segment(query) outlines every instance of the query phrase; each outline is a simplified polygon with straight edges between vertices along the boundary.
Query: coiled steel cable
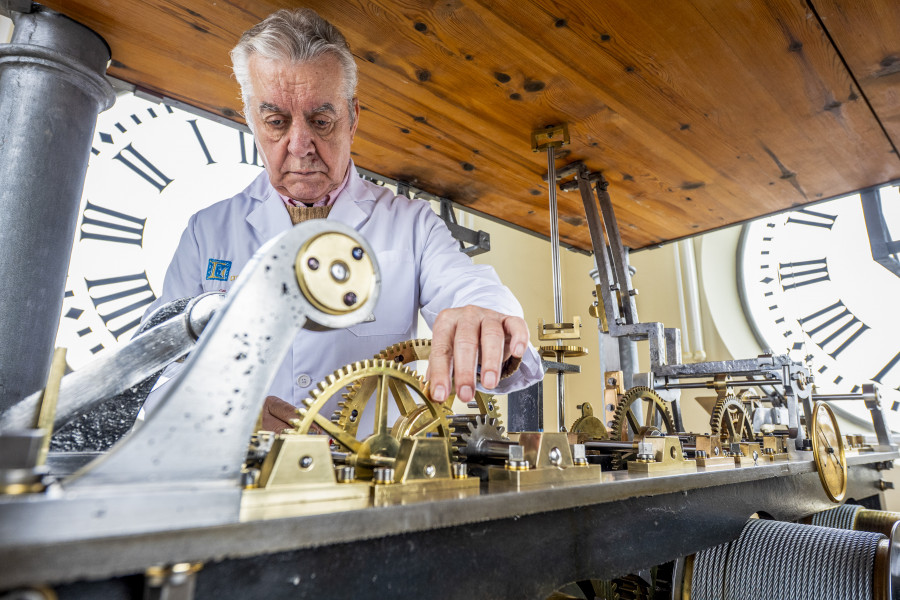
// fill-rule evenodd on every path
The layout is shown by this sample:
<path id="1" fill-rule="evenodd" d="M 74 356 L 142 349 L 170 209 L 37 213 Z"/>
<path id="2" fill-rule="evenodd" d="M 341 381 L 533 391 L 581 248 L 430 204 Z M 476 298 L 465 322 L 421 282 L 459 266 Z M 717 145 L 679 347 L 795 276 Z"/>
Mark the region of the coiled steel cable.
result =
<path id="1" fill-rule="evenodd" d="M 847 504 L 812 515 L 810 525 L 850 530 L 855 529 L 855 525 L 858 513 L 863 507 L 858 505 Z"/>
<path id="2" fill-rule="evenodd" d="M 692 600 L 826 600 L 873 599 L 873 574 L 878 543 L 884 535 L 775 521 L 753 519 L 747 522 L 738 540 L 697 553 L 694 563 L 690 596 Z"/>

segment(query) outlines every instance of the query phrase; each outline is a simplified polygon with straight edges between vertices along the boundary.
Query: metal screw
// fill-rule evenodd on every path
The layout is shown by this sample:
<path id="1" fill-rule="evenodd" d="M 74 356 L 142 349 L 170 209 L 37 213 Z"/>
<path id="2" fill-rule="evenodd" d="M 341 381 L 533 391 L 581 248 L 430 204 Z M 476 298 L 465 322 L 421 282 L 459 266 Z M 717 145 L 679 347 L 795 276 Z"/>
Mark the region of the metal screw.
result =
<path id="1" fill-rule="evenodd" d="M 354 247 L 351 252 L 352 256 L 355 260 L 360 260 L 364 257 L 364 252 L 362 248 L 360 247 Z"/>
<path id="2" fill-rule="evenodd" d="M 695 454 L 695 458 L 706 458 L 708 453 L 704 450 L 697 450 Z"/>
<path id="3" fill-rule="evenodd" d="M 319 261 L 314 257 L 312 257 L 308 259 L 307 263 L 308 267 L 312 270 L 317 270 L 319 267 Z"/>
<path id="4" fill-rule="evenodd" d="M 459 462 L 455 462 L 451 464 L 451 471 L 453 479 L 464 479 L 468 477 L 466 465 L 467 464 Z"/>
<path id="5" fill-rule="evenodd" d="M 354 292 L 349 292 L 343 296 L 343 300 L 346 306 L 352 306 L 357 303 L 357 296 Z"/>
<path id="6" fill-rule="evenodd" d="M 392 484 L 394 477 L 394 469 L 389 467 L 379 467 L 374 469 L 373 475 L 374 475 L 373 479 L 376 484 Z"/>
<path id="7" fill-rule="evenodd" d="M 346 264 L 341 261 L 335 261 L 331 266 L 330 271 L 331 275 L 334 280 L 338 282 L 342 282 L 346 281 L 349 277 L 349 270 Z"/>
<path id="8" fill-rule="evenodd" d="M 713 453 L 716 457 L 717 456 L 720 454 L 720 448 L 717 446 L 716 445 L 713 449 Z"/>
<path id="9" fill-rule="evenodd" d="M 429 478 L 433 478 L 435 476 L 436 472 L 436 468 L 434 465 L 430 464 L 425 466 L 424 471 L 425 476 Z"/>
<path id="10" fill-rule="evenodd" d="M 355 467 L 351 466 L 341 466 L 336 469 L 337 481 L 340 483 L 349 483 L 355 481 Z"/>
<path id="11" fill-rule="evenodd" d="M 308 470 L 313 464 L 313 458 L 308 455 L 304 455 L 299 461 L 299 465 L 301 469 Z"/>
<path id="12" fill-rule="evenodd" d="M 549 450 L 548 456 L 551 463 L 555 466 L 559 466 L 562 461 L 562 457 L 560 449 L 558 447 L 554 447 Z"/>

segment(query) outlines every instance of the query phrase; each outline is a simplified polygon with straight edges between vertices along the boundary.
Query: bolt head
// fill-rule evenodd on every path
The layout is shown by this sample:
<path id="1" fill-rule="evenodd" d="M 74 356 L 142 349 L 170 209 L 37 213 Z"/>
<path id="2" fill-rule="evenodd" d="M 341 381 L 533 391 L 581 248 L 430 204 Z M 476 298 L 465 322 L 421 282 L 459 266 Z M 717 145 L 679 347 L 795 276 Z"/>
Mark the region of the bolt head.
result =
<path id="1" fill-rule="evenodd" d="M 310 257 L 307 262 L 308 267 L 312 270 L 316 270 L 319 268 L 320 264 L 318 260 L 314 257 Z"/>
<path id="2" fill-rule="evenodd" d="M 364 257 L 364 252 L 362 248 L 360 247 L 354 247 L 351 252 L 352 257 L 356 260 L 360 260 Z"/>
<path id="3" fill-rule="evenodd" d="M 348 293 L 344 295 L 343 302 L 344 300 L 345 305 L 349 306 L 353 306 L 357 303 L 358 299 L 356 294 L 352 292 L 348 292 Z"/>

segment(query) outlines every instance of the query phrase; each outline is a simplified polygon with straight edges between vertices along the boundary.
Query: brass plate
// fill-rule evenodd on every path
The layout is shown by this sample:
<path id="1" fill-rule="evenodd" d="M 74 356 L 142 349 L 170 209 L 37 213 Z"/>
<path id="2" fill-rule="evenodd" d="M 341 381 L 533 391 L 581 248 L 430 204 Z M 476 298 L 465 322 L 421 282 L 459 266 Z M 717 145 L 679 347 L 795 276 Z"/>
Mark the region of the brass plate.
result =
<path id="1" fill-rule="evenodd" d="M 833 502 L 841 502 L 846 494 L 848 473 L 844 444 L 844 440 L 833 412 L 826 403 L 818 401 L 813 410 L 810 430 L 812 439 L 813 457 L 820 480 L 827 495 Z"/>
<path id="2" fill-rule="evenodd" d="M 344 234 L 335 232 L 327 232 L 314 237 L 303 246 L 297 256 L 295 263 L 295 273 L 302 292 L 312 305 L 325 313 L 337 315 L 353 311 L 366 302 L 374 291 L 375 273 L 371 257 L 365 252 L 354 239 Z"/>

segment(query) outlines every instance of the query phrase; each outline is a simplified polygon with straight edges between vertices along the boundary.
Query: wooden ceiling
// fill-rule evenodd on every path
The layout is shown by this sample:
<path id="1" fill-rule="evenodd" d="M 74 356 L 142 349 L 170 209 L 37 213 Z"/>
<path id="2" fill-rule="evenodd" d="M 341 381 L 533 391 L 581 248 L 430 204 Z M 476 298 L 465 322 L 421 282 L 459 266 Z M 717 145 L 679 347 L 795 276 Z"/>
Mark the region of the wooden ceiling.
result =
<path id="1" fill-rule="evenodd" d="M 900 178 L 900 10 L 893 0 L 476 0 L 312 0 L 306 4 L 337 25 L 347 36 L 360 67 L 359 99 L 363 110 L 353 155 L 358 165 L 542 234 L 549 233 L 545 154 L 530 152 L 531 130 L 567 122 L 573 143 L 559 152 L 557 167 L 577 159 L 606 174 L 625 243 L 640 248 Z M 43 3 L 94 29 L 110 44 L 113 60 L 108 74 L 145 89 L 239 121 L 239 89 L 230 73 L 228 53 L 242 32 L 278 8 L 298 5 L 286 0 L 47 0 Z M 579 195 L 560 194 L 560 238 L 576 247 L 591 248 Z"/>

